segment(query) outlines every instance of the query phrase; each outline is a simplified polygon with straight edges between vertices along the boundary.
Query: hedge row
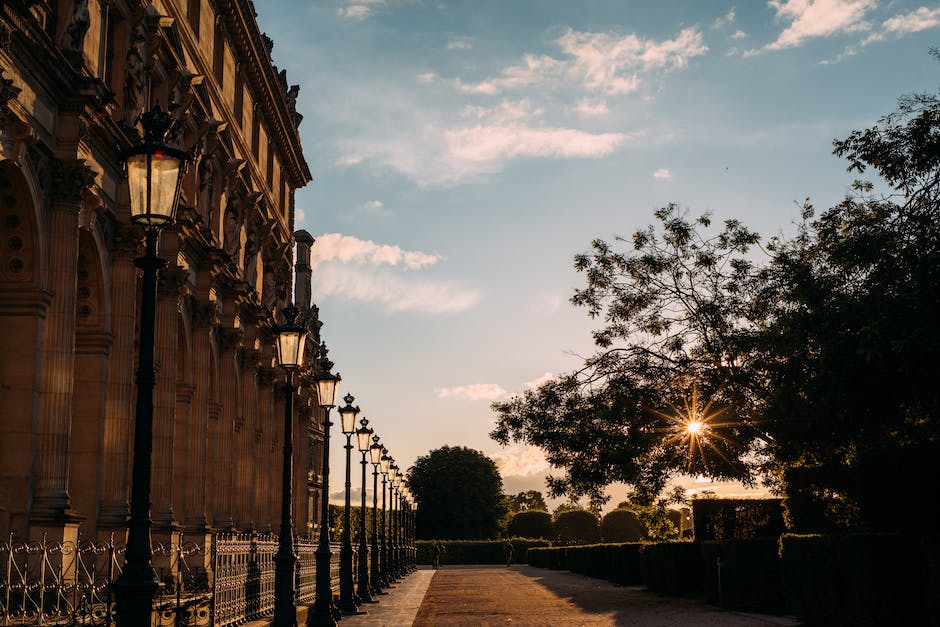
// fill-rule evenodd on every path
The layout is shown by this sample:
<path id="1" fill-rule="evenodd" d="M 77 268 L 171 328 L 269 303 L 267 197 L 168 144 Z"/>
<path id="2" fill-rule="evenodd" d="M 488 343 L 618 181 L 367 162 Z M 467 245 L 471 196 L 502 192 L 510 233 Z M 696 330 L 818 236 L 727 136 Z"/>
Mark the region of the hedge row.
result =
<path id="1" fill-rule="evenodd" d="M 784 535 L 779 538 L 759 538 L 698 543 L 686 542 L 604 544 L 530 549 L 528 553 L 529 564 L 539 567 L 562 569 L 627 585 L 644 585 L 653 591 L 670 595 L 704 594 L 707 601 L 729 609 L 797 615 L 809 625 L 855 626 L 896 625 L 940 625 L 940 540 L 933 537 L 871 533 L 835 535 Z"/>
<path id="2" fill-rule="evenodd" d="M 481 541 L 461 541 L 449 540 L 441 542 L 445 547 L 444 564 L 496 564 L 505 563 L 505 540 Z M 511 540 L 513 547 L 513 562 L 518 563 L 526 563 L 527 553 L 530 547 L 544 547 L 549 545 L 548 540 L 516 538 Z M 424 540 L 417 540 L 416 544 L 417 552 L 417 563 L 424 565 L 432 563 L 432 541 Z"/>
<path id="3" fill-rule="evenodd" d="M 603 544 L 579 546 L 532 548 L 528 553 L 529 565 L 555 569 L 565 569 L 588 576 L 607 579 L 622 585 L 646 585 L 650 590 L 672 595 L 697 594 L 701 588 L 701 559 L 697 544 L 677 541 L 654 544 L 635 543 Z"/>

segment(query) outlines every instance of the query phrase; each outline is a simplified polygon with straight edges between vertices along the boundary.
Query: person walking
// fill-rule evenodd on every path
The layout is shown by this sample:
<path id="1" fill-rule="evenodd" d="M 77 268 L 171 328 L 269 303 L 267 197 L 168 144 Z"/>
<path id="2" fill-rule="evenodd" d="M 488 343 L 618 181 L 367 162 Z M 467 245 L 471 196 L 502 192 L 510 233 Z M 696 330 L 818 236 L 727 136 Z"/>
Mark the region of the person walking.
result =
<path id="1" fill-rule="evenodd" d="M 511 564 L 513 555 L 513 545 L 510 539 L 507 537 L 504 544 L 504 552 L 506 561 L 506 565 L 508 568 Z"/>

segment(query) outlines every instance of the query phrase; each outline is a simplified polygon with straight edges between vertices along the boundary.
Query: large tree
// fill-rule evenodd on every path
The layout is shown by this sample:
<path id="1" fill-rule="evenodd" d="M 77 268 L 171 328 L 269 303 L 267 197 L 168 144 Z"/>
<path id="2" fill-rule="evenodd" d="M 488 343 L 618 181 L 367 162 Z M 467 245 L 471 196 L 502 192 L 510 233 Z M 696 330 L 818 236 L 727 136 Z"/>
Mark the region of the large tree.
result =
<path id="1" fill-rule="evenodd" d="M 548 480 L 552 495 L 588 495 L 599 501 L 603 487 L 618 480 L 633 486 L 636 503 L 651 503 L 676 471 L 749 481 L 760 475 L 785 492 L 793 503 L 819 503 L 812 526 L 892 526 L 878 516 L 895 489 L 925 484 L 927 475 L 935 475 L 940 407 L 940 208 L 940 99 L 934 94 L 902 97 L 898 111 L 834 144 L 836 155 L 849 159 L 850 170 L 880 174 L 875 184 L 859 180 L 846 200 L 817 216 L 808 202 L 795 235 L 764 240 L 734 219 L 713 230 L 708 215 L 693 219 L 673 205 L 656 212 L 658 223 L 612 245 L 597 239 L 590 254 L 576 256 L 575 267 L 586 275 L 586 284 L 571 300 L 605 322 L 594 337 L 598 349 L 579 370 L 494 406 L 499 421 L 491 436 L 502 443 L 515 439 L 539 446 L 565 475 Z"/>
<path id="2" fill-rule="evenodd" d="M 407 474 L 407 481 L 417 503 L 417 536 L 423 539 L 490 539 L 499 536 L 501 518 L 506 514 L 501 477 L 494 461 L 479 451 L 465 447 L 444 446 L 418 458 Z"/>

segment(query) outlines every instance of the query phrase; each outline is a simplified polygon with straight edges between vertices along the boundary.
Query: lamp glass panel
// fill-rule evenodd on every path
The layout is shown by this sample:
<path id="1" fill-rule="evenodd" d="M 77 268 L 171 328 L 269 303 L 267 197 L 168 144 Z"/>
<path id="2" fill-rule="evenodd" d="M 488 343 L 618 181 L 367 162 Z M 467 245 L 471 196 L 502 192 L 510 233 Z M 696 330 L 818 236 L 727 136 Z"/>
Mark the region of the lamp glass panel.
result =
<path id="1" fill-rule="evenodd" d="M 303 349 L 305 342 L 305 335 L 299 327 L 298 330 L 283 330 L 277 333 L 276 339 L 277 357 L 279 365 L 284 368 L 296 368 L 302 365 Z"/>
<path id="2" fill-rule="evenodd" d="M 390 468 L 391 460 L 386 456 L 380 457 L 380 468 L 382 473 L 388 475 L 390 472 Z"/>
<path id="3" fill-rule="evenodd" d="M 318 402 L 321 407 L 331 407 L 335 406 L 335 398 L 338 385 L 338 380 L 329 375 L 327 378 L 317 379 Z"/>
<path id="4" fill-rule="evenodd" d="M 358 410 L 354 407 L 346 406 L 339 409 L 339 411 L 341 418 L 341 429 L 344 434 L 350 435 L 356 431 L 356 418 L 358 414 Z"/>
<path id="5" fill-rule="evenodd" d="M 398 469 L 395 465 L 391 465 L 388 472 L 390 480 L 394 481 L 395 478 L 397 474 Z"/>
<path id="6" fill-rule="evenodd" d="M 183 163 L 180 158 L 159 150 L 155 152 L 131 155 L 127 160 L 128 182 L 130 194 L 131 216 L 133 221 L 150 226 L 158 226 L 171 222 L 175 216 L 177 205 L 176 199 Z"/>
<path id="7" fill-rule="evenodd" d="M 363 427 L 356 431 L 358 442 L 358 450 L 361 452 L 366 452 L 370 450 L 370 443 L 373 430 Z"/>
<path id="8" fill-rule="evenodd" d="M 377 444 L 370 445 L 370 460 L 372 464 L 380 464 L 381 460 L 381 445 Z"/>

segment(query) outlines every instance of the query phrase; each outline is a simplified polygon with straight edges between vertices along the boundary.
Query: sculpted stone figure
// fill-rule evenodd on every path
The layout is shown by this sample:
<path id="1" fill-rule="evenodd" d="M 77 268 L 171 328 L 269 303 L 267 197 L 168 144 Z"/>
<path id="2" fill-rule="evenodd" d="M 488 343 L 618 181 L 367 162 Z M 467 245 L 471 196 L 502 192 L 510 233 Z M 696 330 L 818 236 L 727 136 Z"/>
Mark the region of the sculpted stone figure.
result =
<path id="1" fill-rule="evenodd" d="M 60 47 L 71 52 L 82 52 L 84 39 L 89 29 L 90 23 L 90 19 L 88 7 L 88 0 L 73 0 L 71 9 L 59 42 Z"/>
<path id="2" fill-rule="evenodd" d="M 123 97 L 124 123 L 126 127 L 131 128 L 136 127 L 139 118 L 143 111 L 145 94 L 144 59 L 139 48 L 140 42 L 130 46 L 126 55 L 125 70 L 125 77 L 123 89 Z"/>

